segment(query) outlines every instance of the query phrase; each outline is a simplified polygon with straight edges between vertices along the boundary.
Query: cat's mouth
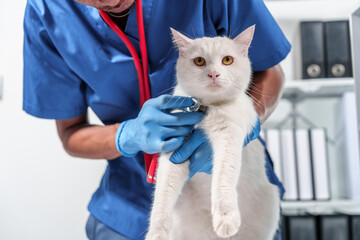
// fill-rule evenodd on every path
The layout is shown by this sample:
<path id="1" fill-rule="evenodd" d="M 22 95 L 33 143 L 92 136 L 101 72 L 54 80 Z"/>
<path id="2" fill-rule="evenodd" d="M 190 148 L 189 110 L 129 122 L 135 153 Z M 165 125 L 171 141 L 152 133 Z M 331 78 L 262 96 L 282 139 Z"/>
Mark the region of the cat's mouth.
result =
<path id="1" fill-rule="evenodd" d="M 221 85 L 215 82 L 210 83 L 208 86 L 207 84 L 207 88 L 209 88 L 211 90 L 216 90 L 222 87 Z"/>

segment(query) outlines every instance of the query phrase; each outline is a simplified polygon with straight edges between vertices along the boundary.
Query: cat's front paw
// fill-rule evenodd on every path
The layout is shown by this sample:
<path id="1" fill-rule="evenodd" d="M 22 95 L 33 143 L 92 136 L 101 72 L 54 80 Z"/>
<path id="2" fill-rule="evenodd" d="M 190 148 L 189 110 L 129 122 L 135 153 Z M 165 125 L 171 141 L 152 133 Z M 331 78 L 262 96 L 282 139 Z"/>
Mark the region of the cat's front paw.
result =
<path id="1" fill-rule="evenodd" d="M 238 231 L 241 223 L 241 219 L 239 211 L 236 207 L 231 210 L 225 211 L 215 211 L 213 215 L 213 226 L 216 233 L 219 237 L 223 238 L 227 238 L 235 235 Z"/>
<path id="2" fill-rule="evenodd" d="M 169 235 L 167 231 L 162 230 L 159 230 L 155 231 L 149 231 L 147 235 L 146 236 L 145 240 L 167 240 L 169 239 Z"/>

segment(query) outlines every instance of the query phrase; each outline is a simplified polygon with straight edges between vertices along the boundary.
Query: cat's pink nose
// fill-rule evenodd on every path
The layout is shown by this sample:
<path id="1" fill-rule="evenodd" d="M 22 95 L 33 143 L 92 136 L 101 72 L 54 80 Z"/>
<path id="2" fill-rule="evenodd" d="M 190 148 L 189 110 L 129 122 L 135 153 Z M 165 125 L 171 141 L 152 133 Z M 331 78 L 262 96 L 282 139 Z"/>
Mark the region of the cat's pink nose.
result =
<path id="1" fill-rule="evenodd" d="M 214 82 L 216 78 L 220 76 L 220 74 L 218 72 L 214 71 L 212 73 L 211 71 L 208 75 L 211 79 L 212 77 L 212 79 Z"/>

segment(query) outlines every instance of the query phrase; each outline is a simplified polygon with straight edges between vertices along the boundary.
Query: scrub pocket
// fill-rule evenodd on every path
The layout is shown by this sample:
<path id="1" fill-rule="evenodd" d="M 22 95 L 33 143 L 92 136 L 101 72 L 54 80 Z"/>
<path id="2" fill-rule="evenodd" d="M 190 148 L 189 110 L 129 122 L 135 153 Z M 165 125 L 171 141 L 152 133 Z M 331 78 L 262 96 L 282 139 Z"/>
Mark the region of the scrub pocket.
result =
<path id="1" fill-rule="evenodd" d="M 96 219 L 91 215 L 90 215 L 87 222 L 86 227 L 86 233 L 89 240 L 131 240 L 109 228 L 105 225 Z"/>

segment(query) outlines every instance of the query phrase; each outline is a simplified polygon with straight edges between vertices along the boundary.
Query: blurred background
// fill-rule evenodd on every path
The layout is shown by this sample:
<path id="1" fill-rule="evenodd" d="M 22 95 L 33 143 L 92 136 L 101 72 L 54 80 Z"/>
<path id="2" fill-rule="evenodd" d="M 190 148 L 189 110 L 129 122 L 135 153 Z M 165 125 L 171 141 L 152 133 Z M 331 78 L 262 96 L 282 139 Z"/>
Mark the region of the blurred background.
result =
<path id="1" fill-rule="evenodd" d="M 359 143 L 359 94 L 355 94 L 355 76 L 359 77 L 360 2 L 349 0 L 334 1 L 328 0 L 294 0 L 272 1 L 264 1 L 293 46 L 291 53 L 282 63 L 286 77 L 286 81 L 282 100 L 275 111 L 263 126 L 262 136 L 267 140 L 268 149 L 274 161 L 275 171 L 283 183 L 286 190 L 282 204 L 283 239 L 297 240 L 321 239 L 325 240 L 360 239 L 360 176 Z"/>
<path id="2" fill-rule="evenodd" d="M 276 110 L 263 126 L 262 136 L 267 140 L 270 153 L 274 159 L 276 172 L 284 183 L 287 192 L 282 203 L 284 235 L 284 239 L 360 239 L 360 170 L 358 130 L 359 122 L 356 115 L 355 84 L 354 76 L 360 68 L 352 67 L 359 51 L 353 51 L 360 47 L 360 39 L 354 42 L 360 35 L 360 3 L 355 0 L 266 0 L 266 4 L 293 46 L 291 53 L 282 64 L 286 77 L 283 99 Z M 105 161 L 78 159 L 68 156 L 63 149 L 56 130 L 55 121 L 37 119 L 22 112 L 22 68 L 23 17 L 26 0 L 0 1 L 0 181 L 0 240 L 85 239 L 85 225 L 88 213 L 86 208 L 92 194 L 95 190 L 105 169 Z M 98 119 L 90 112 L 90 122 L 101 124 Z"/>

